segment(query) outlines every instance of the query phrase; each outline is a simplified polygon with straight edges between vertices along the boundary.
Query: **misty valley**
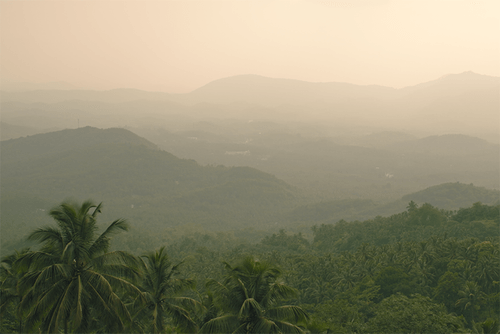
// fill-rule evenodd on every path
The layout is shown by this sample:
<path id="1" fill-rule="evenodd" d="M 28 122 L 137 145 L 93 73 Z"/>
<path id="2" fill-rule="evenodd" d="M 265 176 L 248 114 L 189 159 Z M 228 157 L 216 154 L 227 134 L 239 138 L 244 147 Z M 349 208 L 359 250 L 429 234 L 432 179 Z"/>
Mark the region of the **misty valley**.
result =
<path id="1" fill-rule="evenodd" d="M 1 202 L 0 333 L 439 333 L 498 333 L 500 329 L 500 131 L 500 78 L 467 72 L 400 89 L 339 83 L 316 83 L 245 75 L 216 80 L 185 95 L 127 89 L 99 91 L 44 87 L 33 90 L 20 88 L 0 90 L 1 112 Z"/>

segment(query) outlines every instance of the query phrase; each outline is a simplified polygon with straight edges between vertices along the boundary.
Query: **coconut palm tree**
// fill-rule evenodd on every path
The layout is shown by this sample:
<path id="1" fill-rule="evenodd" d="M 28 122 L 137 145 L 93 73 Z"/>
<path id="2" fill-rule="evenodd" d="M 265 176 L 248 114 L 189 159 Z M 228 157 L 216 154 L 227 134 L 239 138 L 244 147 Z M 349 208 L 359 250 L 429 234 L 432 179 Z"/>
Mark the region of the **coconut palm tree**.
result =
<path id="1" fill-rule="evenodd" d="M 179 267 L 183 262 L 173 265 L 165 251 L 165 246 L 158 250 L 142 256 L 140 265 L 143 275 L 142 285 L 140 286 L 141 292 L 141 298 L 138 297 L 134 303 L 134 319 L 135 325 L 149 333 L 164 333 L 166 328 L 165 321 L 167 317 L 171 318 L 178 329 L 191 333 L 197 332 L 198 328 L 195 322 L 190 315 L 190 310 L 198 310 L 202 307 L 200 303 L 191 298 L 178 296 L 183 292 L 194 287 L 194 281 L 190 279 L 179 278 L 175 277 L 179 274 Z"/>
<path id="2" fill-rule="evenodd" d="M 89 200 L 81 204 L 70 202 L 64 202 L 51 210 L 49 214 L 55 221 L 56 227 L 49 226 L 37 229 L 29 235 L 28 239 L 38 241 L 43 245 L 39 250 L 26 254 L 21 261 L 30 265 L 30 271 L 20 281 L 21 290 L 25 293 L 21 305 L 27 312 L 25 331 L 30 331 L 37 327 L 43 332 L 52 333 L 59 333 L 61 329 L 66 333 L 73 332 L 87 332 L 93 329 L 110 332 L 123 332 L 130 317 L 124 304 L 117 295 L 113 287 L 118 287 L 139 293 L 138 289 L 126 279 L 137 279 L 138 272 L 135 268 L 136 260 L 133 256 L 121 251 L 108 252 L 111 234 L 129 229 L 126 221 L 122 219 L 114 220 L 99 236 L 96 218 L 101 211 L 102 204 L 96 205 Z"/>
<path id="3" fill-rule="evenodd" d="M 304 333 L 297 323 L 304 323 L 308 320 L 308 316 L 300 307 L 291 305 L 282 306 L 281 301 L 296 296 L 296 291 L 280 281 L 281 271 L 268 263 L 259 261 L 247 256 L 239 265 L 233 267 L 226 263 L 227 274 L 222 283 L 210 281 L 209 286 L 214 289 L 218 304 L 221 310 L 221 314 L 205 323 L 199 331 L 203 333 Z"/>
<path id="4" fill-rule="evenodd" d="M 457 300 L 455 305 L 461 308 L 466 319 L 470 322 L 475 320 L 476 313 L 480 308 L 480 304 L 484 299 L 484 294 L 481 290 L 480 286 L 475 282 L 467 281 L 464 286 L 463 289 L 458 292 L 458 294 L 461 298 Z"/>

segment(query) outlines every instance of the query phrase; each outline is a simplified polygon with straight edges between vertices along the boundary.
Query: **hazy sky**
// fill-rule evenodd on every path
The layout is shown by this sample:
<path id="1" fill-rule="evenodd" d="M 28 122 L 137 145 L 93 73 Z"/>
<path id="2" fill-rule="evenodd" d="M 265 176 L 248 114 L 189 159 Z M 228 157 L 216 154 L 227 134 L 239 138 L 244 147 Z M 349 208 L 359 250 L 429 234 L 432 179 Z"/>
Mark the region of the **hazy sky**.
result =
<path id="1" fill-rule="evenodd" d="M 472 71 L 482 74 L 500 76 L 500 1 L 423 0 L 314 0 L 258 1 L 254 0 L 200 1 L 183 0 L 175 1 L 0 1 L 0 75 L 3 81 L 26 82 L 42 82 L 65 81 L 83 88 L 106 89 L 125 87 L 172 92 L 186 92 L 219 78 L 240 74 L 252 74 L 309 81 L 329 81 L 385 85 L 397 88 L 435 79 L 445 74 Z"/>

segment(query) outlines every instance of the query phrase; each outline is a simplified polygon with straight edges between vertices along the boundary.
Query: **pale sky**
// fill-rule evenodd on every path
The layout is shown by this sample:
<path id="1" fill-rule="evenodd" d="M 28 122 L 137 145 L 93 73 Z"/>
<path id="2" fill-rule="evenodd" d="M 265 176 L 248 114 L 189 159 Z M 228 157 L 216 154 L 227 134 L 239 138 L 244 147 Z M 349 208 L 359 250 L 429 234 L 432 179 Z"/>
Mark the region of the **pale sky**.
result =
<path id="1" fill-rule="evenodd" d="M 64 81 L 82 88 L 98 89 L 133 88 L 164 91 L 174 93 L 188 92 L 216 79 L 241 74 L 251 74 L 316 82 L 347 82 L 357 84 L 376 84 L 398 88 L 436 79 L 445 74 L 471 71 L 482 74 L 500 76 L 500 1 L 496 0 L 423 0 L 289 0 L 285 1 L 259 0 L 106 1 L 0 1 L 0 77 L 2 81 L 36 83 Z"/>

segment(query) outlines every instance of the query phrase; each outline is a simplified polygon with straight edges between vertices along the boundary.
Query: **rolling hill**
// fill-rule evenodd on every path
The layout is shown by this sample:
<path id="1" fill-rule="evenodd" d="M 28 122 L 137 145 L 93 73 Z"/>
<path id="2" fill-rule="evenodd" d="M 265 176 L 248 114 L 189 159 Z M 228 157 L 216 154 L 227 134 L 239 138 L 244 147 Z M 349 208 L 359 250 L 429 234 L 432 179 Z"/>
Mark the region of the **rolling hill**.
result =
<path id="1" fill-rule="evenodd" d="M 400 199 L 396 201 L 384 204 L 378 204 L 371 200 L 353 199 L 348 199 L 308 204 L 297 208 L 283 216 L 282 221 L 286 221 L 295 226 L 306 225 L 316 223 L 334 223 L 342 219 L 347 221 L 358 220 L 365 220 L 370 219 L 376 216 L 389 216 L 393 214 L 405 211 L 410 201 L 414 201 L 418 205 L 428 203 L 441 209 L 452 210 L 469 207 L 474 203 L 479 202 L 490 205 L 496 205 L 500 204 L 500 191 L 475 186 L 471 184 L 456 183 L 446 183 L 430 187 L 417 192 L 405 195 Z"/>
<path id="2" fill-rule="evenodd" d="M 160 150 L 150 142 L 124 129 L 99 129 L 86 127 L 81 129 L 59 131 L 1 142 L 2 157 L 1 162 L 1 202 L 2 238 L 12 239 L 27 231 L 15 228 L 21 225 L 31 229 L 45 220 L 46 211 L 66 198 L 73 198 L 80 201 L 90 198 L 98 202 L 103 201 L 106 207 L 106 217 L 127 217 L 139 228 L 163 228 L 195 222 L 219 230 L 238 229 L 248 225 L 262 226 L 289 209 L 301 198 L 297 190 L 272 175 L 247 167 L 201 166 L 192 160 L 180 159 L 167 152 Z"/>

